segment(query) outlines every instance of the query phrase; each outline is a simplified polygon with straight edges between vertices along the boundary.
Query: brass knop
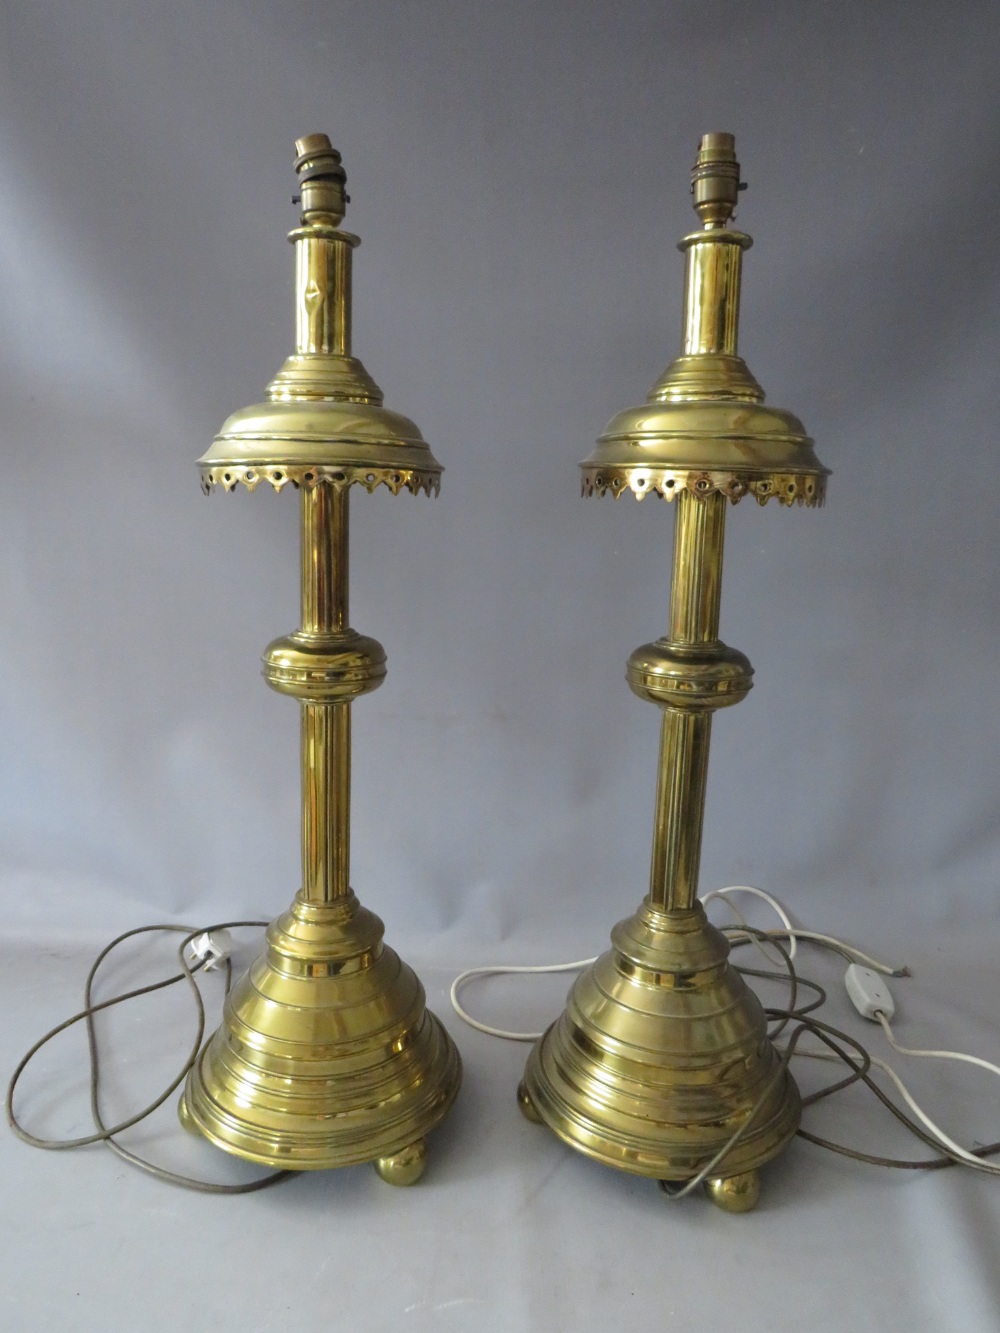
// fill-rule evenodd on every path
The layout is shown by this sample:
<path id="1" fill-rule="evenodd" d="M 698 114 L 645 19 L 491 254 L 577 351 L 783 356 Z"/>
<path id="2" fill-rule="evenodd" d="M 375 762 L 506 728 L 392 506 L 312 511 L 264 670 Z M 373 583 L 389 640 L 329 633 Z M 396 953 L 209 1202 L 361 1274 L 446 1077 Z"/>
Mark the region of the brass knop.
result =
<path id="1" fill-rule="evenodd" d="M 639 697 L 662 706 L 683 707 L 690 711 L 713 711 L 740 702 L 752 688 L 753 668 L 744 654 L 717 641 L 704 645 L 682 645 L 663 638 L 634 650 L 628 661 L 626 674 L 629 685 Z"/>
<path id="2" fill-rule="evenodd" d="M 322 635 L 294 632 L 271 643 L 262 656 L 262 674 L 269 685 L 278 692 L 315 703 L 348 702 L 372 691 L 382 684 L 386 674 L 386 657 L 384 649 L 376 640 L 348 629 Z"/>

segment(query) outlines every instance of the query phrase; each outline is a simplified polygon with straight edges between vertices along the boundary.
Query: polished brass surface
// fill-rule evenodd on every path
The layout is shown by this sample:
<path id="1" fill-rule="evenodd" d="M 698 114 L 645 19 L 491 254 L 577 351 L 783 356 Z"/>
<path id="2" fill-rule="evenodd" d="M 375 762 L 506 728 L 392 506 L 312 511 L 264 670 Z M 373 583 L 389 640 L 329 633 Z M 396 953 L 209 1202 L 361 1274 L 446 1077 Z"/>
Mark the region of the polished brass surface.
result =
<path id="1" fill-rule="evenodd" d="M 382 920 L 361 906 L 350 885 L 351 704 L 383 683 L 387 665 L 382 645 L 350 628 L 348 594 L 349 502 L 351 485 L 437 492 L 441 469 L 412 421 L 382 408 L 382 393 L 350 349 L 350 261 L 358 239 L 338 229 L 347 201 L 341 159 L 324 135 L 310 135 L 296 143 L 303 224 L 291 233 L 296 255 L 296 351 L 269 386 L 267 402 L 233 414 L 200 464 L 203 486 L 293 485 L 301 491 L 301 628 L 271 643 L 263 655 L 263 674 L 270 687 L 299 700 L 301 708 L 302 884 L 290 908 L 268 927 L 266 949 L 231 990 L 220 1027 L 192 1069 L 179 1108 L 181 1122 L 227 1150 L 261 1163 L 298 1169 L 334 1167 L 370 1161 L 386 1182 L 404 1186 L 418 1181 L 426 1165 L 426 1136 L 444 1116 L 458 1092 L 461 1074 L 459 1054 L 439 1021 L 426 1009 L 424 990 L 412 970 L 383 942 Z"/>
<path id="2" fill-rule="evenodd" d="M 706 1182 L 706 1192 L 711 1200 L 724 1210 L 735 1213 L 744 1213 L 752 1210 L 760 1199 L 760 1176 L 758 1171 L 754 1170 L 727 1177 L 711 1177 Z"/>
<path id="3" fill-rule="evenodd" d="M 703 229 L 680 242 L 687 259 L 682 353 L 655 386 L 646 405 L 617 414 L 582 467 L 585 493 L 656 493 L 676 503 L 669 623 L 666 635 L 633 651 L 625 674 L 634 693 L 662 709 L 660 745 L 649 892 L 637 912 L 613 928 L 611 946 L 573 985 L 565 1011 L 532 1049 L 517 1099 L 527 1118 L 540 1120 L 573 1147 L 604 1163 L 674 1185 L 704 1175 L 708 1197 L 729 1212 L 748 1212 L 759 1199 L 759 1167 L 779 1152 L 799 1125 L 800 1096 L 767 1037 L 767 1023 L 760 1003 L 728 960 L 727 940 L 707 920 L 697 893 L 713 712 L 741 701 L 752 687 L 753 670 L 747 658 L 718 639 L 726 509 L 750 492 L 761 502 L 821 504 L 827 473 L 795 416 L 762 405 L 763 393 L 737 352 L 741 262 L 751 238 L 727 229 L 741 184 L 732 135 L 714 134 L 702 138 L 691 187 Z"/>
<path id="4" fill-rule="evenodd" d="M 438 492 L 441 469 L 414 422 L 383 407 L 383 393 L 351 349 L 352 257 L 360 239 L 339 228 L 347 202 L 340 156 L 320 134 L 297 141 L 303 225 L 289 233 L 295 248 L 296 348 L 267 388 L 267 401 L 244 408 L 229 417 L 199 464 L 204 490 L 220 485 L 229 491 L 242 482 L 250 491 L 263 481 L 280 490 L 289 483 L 309 488 L 321 481 L 337 491 L 358 483 L 370 491 L 383 483 L 395 494 L 401 490 Z"/>
<path id="5" fill-rule="evenodd" d="M 753 244 L 749 236 L 726 228 L 735 204 L 739 173 L 731 135 L 704 135 L 693 174 L 692 191 L 704 228 L 681 239 L 679 247 L 686 256 L 682 350 L 653 387 L 645 404 L 617 413 L 582 466 L 584 494 L 631 491 L 640 499 L 652 491 L 669 500 L 684 492 L 703 497 L 717 492 L 736 502 L 749 492 L 763 505 L 773 497 L 783 504 L 821 505 L 828 471 L 819 461 L 800 421 L 790 413 L 764 406 L 764 392 L 737 352 L 742 255 Z"/>

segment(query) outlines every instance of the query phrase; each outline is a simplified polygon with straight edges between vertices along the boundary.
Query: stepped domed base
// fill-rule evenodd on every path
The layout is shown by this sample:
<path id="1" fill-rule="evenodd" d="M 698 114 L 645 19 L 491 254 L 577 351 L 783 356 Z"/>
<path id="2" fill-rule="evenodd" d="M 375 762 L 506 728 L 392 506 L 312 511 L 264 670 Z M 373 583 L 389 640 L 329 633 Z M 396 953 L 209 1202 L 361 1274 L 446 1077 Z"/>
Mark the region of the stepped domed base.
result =
<path id="1" fill-rule="evenodd" d="M 778 1056 L 767 1037 L 765 1016 L 759 1001 L 728 961 L 729 947 L 723 935 L 708 923 L 702 908 L 667 913 L 646 902 L 636 915 L 615 926 L 611 947 L 574 984 L 564 1013 L 531 1050 L 519 1096 L 523 1111 L 540 1119 L 571 1146 L 608 1165 L 637 1174 L 679 1183 L 691 1178 L 728 1142 L 772 1083 L 748 1130 L 712 1172 L 710 1194 L 720 1206 L 743 1212 L 756 1201 L 752 1172 L 777 1154 L 796 1131 L 800 1117 L 800 1095 L 787 1071 L 778 1076 Z"/>
<path id="2" fill-rule="evenodd" d="M 425 1007 L 425 992 L 413 971 L 382 943 L 383 927 L 378 917 L 361 907 L 353 894 L 330 905 L 297 900 L 267 931 L 268 946 L 227 997 L 222 1024 L 204 1048 L 188 1078 L 180 1110 L 182 1121 L 222 1148 L 258 1163 L 297 1170 L 331 1168 L 372 1161 L 390 1183 L 411 1184 L 423 1173 L 425 1135 L 441 1121 L 456 1096 L 462 1076 L 458 1052 L 438 1020 Z"/>

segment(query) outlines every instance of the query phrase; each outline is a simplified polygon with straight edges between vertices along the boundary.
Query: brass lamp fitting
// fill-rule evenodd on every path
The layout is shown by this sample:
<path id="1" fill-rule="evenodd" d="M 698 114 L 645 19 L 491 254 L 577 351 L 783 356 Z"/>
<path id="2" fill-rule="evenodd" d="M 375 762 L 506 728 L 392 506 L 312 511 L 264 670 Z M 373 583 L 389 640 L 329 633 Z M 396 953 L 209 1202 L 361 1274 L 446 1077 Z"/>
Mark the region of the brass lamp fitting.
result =
<path id="1" fill-rule="evenodd" d="M 296 348 L 267 389 L 267 400 L 231 415 L 199 464 L 204 490 L 269 483 L 277 492 L 290 483 L 301 493 L 301 627 L 266 648 L 262 671 L 269 686 L 301 702 L 302 884 L 289 910 L 269 926 L 266 949 L 231 990 L 220 1025 L 189 1074 L 179 1109 L 182 1123 L 228 1151 L 267 1165 L 299 1169 L 327 1168 L 372 1161 L 383 1180 L 401 1185 L 413 1184 L 425 1170 L 425 1136 L 444 1118 L 458 1091 L 462 1070 L 457 1050 L 437 1018 L 426 1009 L 424 990 L 416 976 L 383 941 L 383 922 L 360 904 L 349 882 L 351 702 L 381 685 L 387 668 L 382 645 L 350 628 L 348 612 L 348 502 L 352 485 L 438 493 L 441 469 L 413 421 L 382 407 L 382 392 L 351 350 L 351 260 L 359 238 L 339 229 L 348 199 L 341 159 L 325 135 L 314 134 L 296 142 L 302 225 L 289 234 L 295 248 Z"/>
<path id="2" fill-rule="evenodd" d="M 764 393 L 737 352 L 741 265 L 751 237 L 727 228 L 741 184 L 732 134 L 704 135 L 692 175 L 693 203 L 704 227 L 679 242 L 686 259 L 682 352 L 654 386 L 645 404 L 617 414 L 582 467 L 584 494 L 655 494 L 677 502 L 668 634 L 632 652 L 625 675 L 634 693 L 662 709 L 650 890 L 637 913 L 614 927 L 611 948 L 573 984 L 565 1011 L 532 1049 L 517 1096 L 526 1116 L 543 1122 L 570 1146 L 608 1165 L 675 1185 L 705 1173 L 709 1197 L 728 1211 L 748 1211 L 759 1198 L 758 1168 L 780 1151 L 799 1125 L 800 1095 L 769 1041 L 763 1008 L 728 960 L 729 947 L 723 934 L 709 924 L 697 893 L 712 714 L 745 698 L 754 674 L 747 657 L 718 639 L 726 508 L 750 493 L 761 503 L 821 505 L 827 474 L 797 417 L 763 405 Z"/>

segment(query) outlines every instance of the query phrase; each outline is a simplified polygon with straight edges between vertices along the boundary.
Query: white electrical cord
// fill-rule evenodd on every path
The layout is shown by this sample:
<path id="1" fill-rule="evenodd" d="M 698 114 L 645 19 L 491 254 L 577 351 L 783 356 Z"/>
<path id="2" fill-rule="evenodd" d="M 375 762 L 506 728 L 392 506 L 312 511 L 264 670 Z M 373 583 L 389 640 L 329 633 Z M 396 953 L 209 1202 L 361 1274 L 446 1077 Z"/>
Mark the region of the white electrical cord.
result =
<path id="1" fill-rule="evenodd" d="M 896 1071 L 883 1061 L 873 1061 L 890 1076 L 909 1107 L 930 1132 L 947 1148 L 967 1164 L 993 1175 L 1000 1175 L 1000 1166 L 985 1162 L 956 1143 L 920 1108 L 906 1088 Z M 953 1051 L 913 1049 L 905 1047 L 898 1043 L 891 1030 L 889 1020 L 885 1013 L 879 1011 L 874 1015 L 881 1025 L 889 1043 L 897 1053 L 911 1057 L 951 1060 L 972 1064 L 1000 1076 L 1000 1067 L 980 1057 Z"/>
<path id="2" fill-rule="evenodd" d="M 980 1057 L 954 1051 L 914 1049 L 905 1047 L 897 1042 L 891 1030 L 888 1019 L 884 1013 L 878 1012 L 877 1017 L 890 1044 L 897 1053 L 911 1057 L 942 1059 L 964 1062 L 980 1067 L 1000 1076 L 1000 1066 Z"/>
<path id="3" fill-rule="evenodd" d="M 986 1161 L 962 1147 L 953 1140 L 922 1110 L 895 1069 L 881 1058 L 868 1054 L 871 1066 L 879 1069 L 889 1077 L 912 1112 L 949 1153 L 963 1163 L 987 1174 L 1000 1176 L 1000 1165 Z M 794 1053 L 799 1057 L 836 1062 L 843 1058 L 828 1051 L 815 1050 L 799 1046 Z M 981 1062 L 975 1057 L 968 1057 L 976 1063 L 983 1063 L 992 1068 L 987 1062 Z M 783 1051 L 785 1047 L 775 1042 L 776 1049 Z"/>
<path id="4" fill-rule="evenodd" d="M 770 894 L 756 886 L 744 885 L 735 885 L 713 890 L 702 896 L 700 900 L 703 906 L 715 899 L 725 900 L 730 909 L 745 927 L 748 923 L 740 910 L 729 900 L 732 894 L 741 893 L 754 896 L 766 902 L 775 912 L 781 921 L 784 928 L 784 934 L 789 938 L 790 944 L 788 955 L 789 959 L 794 960 L 797 948 L 796 932 L 789 916 L 778 900 Z M 758 939 L 756 932 L 745 937 Z"/>
<path id="5" fill-rule="evenodd" d="M 865 979 L 862 964 L 885 976 L 904 977 L 911 975 L 907 966 L 897 967 L 874 958 L 846 942 L 829 935 L 795 927 L 783 905 L 774 896 L 755 886 L 737 885 L 711 891 L 701 898 L 702 905 L 723 898 L 744 929 L 727 932 L 732 943 L 754 942 L 770 964 L 774 961 L 764 949 L 763 941 L 789 940 L 789 948 L 781 951 L 790 962 L 795 956 L 798 940 L 808 941 L 837 952 L 849 962 L 847 981 L 850 996 L 860 1015 L 880 1023 L 892 1048 L 900 1054 L 916 1057 L 956 1060 L 976 1065 L 1000 1076 L 1000 1066 L 978 1057 L 958 1052 L 905 1048 L 896 1041 L 889 1024 L 894 1008 L 890 995 L 874 976 Z M 490 1036 L 521 1042 L 535 1042 L 544 1034 L 516 1032 L 486 1024 L 470 1015 L 459 1002 L 459 992 L 470 980 L 481 976 L 575 972 L 595 962 L 595 957 L 568 963 L 548 965 L 488 965 L 466 969 L 455 978 L 450 989 L 450 1000 L 457 1015 L 470 1026 Z M 958 1144 L 923 1111 L 895 1069 L 879 1057 L 869 1056 L 870 1064 L 889 1076 L 906 1105 L 953 1159 L 983 1173 L 1000 1176 L 1000 1164 L 989 1162 Z M 768 904 L 781 921 L 781 928 L 762 932 L 752 927 L 730 897 L 736 894 L 752 895 Z M 799 1048 L 794 1053 L 809 1058 L 837 1061 L 845 1057 L 830 1052 Z M 883 996 L 884 1009 L 875 1007 L 872 996 Z M 784 1054 L 786 1047 L 776 1044 L 776 1048 Z"/>
<path id="6" fill-rule="evenodd" d="M 981 1172 L 1000 1177 L 1000 1165 L 985 1161 L 968 1150 L 960 1146 L 952 1139 L 925 1113 L 912 1096 L 896 1071 L 884 1061 L 873 1058 L 872 1063 L 880 1068 L 889 1076 L 910 1109 L 931 1133 L 948 1151 L 965 1164 Z"/>
<path id="7" fill-rule="evenodd" d="M 909 1056 L 961 1061 L 983 1068 L 1000 1076 L 1000 1067 L 982 1058 L 954 1051 L 913 1049 L 904 1047 L 896 1041 L 889 1024 L 895 1010 L 892 998 L 885 986 L 855 964 L 848 968 L 846 979 L 848 992 L 857 1010 L 862 1016 L 879 1022 L 889 1043 L 897 1053 Z M 752 886 L 735 886 L 706 894 L 702 902 L 740 892 L 749 893 L 767 902 L 781 919 L 784 930 L 766 932 L 767 938 L 786 934 L 792 941 L 788 957 L 794 957 L 796 937 L 823 944 L 870 966 L 873 970 L 889 976 L 909 976 L 909 969 L 891 967 L 832 937 L 794 929 L 781 904 L 771 895 Z M 984 1161 L 957 1143 L 929 1117 L 919 1105 L 896 1070 L 884 1060 L 870 1055 L 871 1063 L 890 1078 L 910 1110 L 938 1141 L 955 1157 L 977 1170 L 992 1175 L 1000 1175 L 1000 1166 Z M 832 1053 L 800 1049 L 796 1053 L 803 1056 L 835 1061 L 840 1058 Z M 885 1008 L 877 1008 L 872 996 L 880 996 Z"/>
<path id="8" fill-rule="evenodd" d="M 772 965 L 776 961 L 768 955 L 761 942 L 761 937 L 789 940 L 788 957 L 794 960 L 798 939 L 805 939 L 836 950 L 849 961 L 860 960 L 888 976 L 909 976 L 907 967 L 898 968 L 871 958 L 853 946 L 836 938 L 794 927 L 786 910 L 774 896 L 756 886 L 735 885 L 710 891 L 699 900 L 705 905 L 714 899 L 723 899 L 743 926 L 749 925 L 742 913 L 730 899 L 733 894 L 748 894 L 765 901 L 777 914 L 782 924 L 781 930 L 735 932 L 729 937 L 734 941 L 753 941 Z M 468 982 L 477 977 L 503 975 L 556 973 L 578 971 L 596 961 L 596 956 L 568 963 L 532 966 L 518 965 L 488 965 L 466 969 L 455 978 L 449 992 L 452 1006 L 458 1017 L 471 1027 L 496 1038 L 527 1043 L 537 1041 L 543 1034 L 539 1032 L 517 1032 L 496 1027 L 474 1018 L 461 1004 L 458 997 Z"/>
<path id="9" fill-rule="evenodd" d="M 531 1033 L 515 1032 L 495 1027 L 474 1018 L 461 1005 L 458 998 L 461 989 L 475 977 L 497 975 L 558 973 L 580 970 L 596 961 L 596 956 L 572 962 L 559 964 L 531 966 L 523 965 L 489 965 L 470 968 L 457 975 L 450 988 L 450 1000 L 455 1013 L 469 1026 L 488 1035 L 507 1040 L 522 1042 L 534 1042 L 541 1038 L 543 1032 Z"/>
<path id="10" fill-rule="evenodd" d="M 726 899 L 729 906 L 745 926 L 746 922 L 733 903 L 728 902 L 730 895 L 740 893 L 756 896 L 770 905 L 782 922 L 783 929 L 764 932 L 770 938 L 788 938 L 790 942 L 789 957 L 794 960 L 798 940 L 808 940 L 831 948 L 845 956 L 848 960 L 861 962 L 888 976 L 901 977 L 910 975 L 908 967 L 896 967 L 873 958 L 850 944 L 829 935 L 793 927 L 787 912 L 776 898 L 758 887 L 747 885 L 735 885 L 711 891 L 700 898 L 703 905 L 716 898 Z"/>
<path id="11" fill-rule="evenodd" d="M 224 964 L 229 979 L 232 942 L 228 928 L 265 925 L 261 922 L 223 922 L 203 932 L 173 925 L 142 927 L 115 938 L 97 957 L 85 983 L 84 1008 L 42 1037 L 21 1060 L 7 1088 L 6 1111 L 11 1128 L 25 1141 L 41 1148 L 62 1149 L 102 1142 L 125 1159 L 161 1179 L 214 1193 L 244 1193 L 264 1187 L 290 1175 L 286 1170 L 243 1185 L 223 1185 L 185 1178 L 148 1162 L 123 1148 L 114 1136 L 147 1116 L 178 1087 L 200 1051 L 205 1019 L 204 1007 L 193 973 Z M 106 1127 L 100 1112 L 98 1051 L 93 1019 L 96 1013 L 136 996 L 158 990 L 183 979 L 189 983 L 198 1012 L 198 1033 L 187 1061 L 166 1091 L 147 1107 L 117 1125 Z M 782 957 L 794 989 L 795 975 L 792 964 L 798 940 L 810 941 L 836 951 L 850 962 L 845 979 L 851 1000 L 862 1017 L 879 1022 L 892 1049 L 905 1056 L 963 1061 L 1000 1076 L 1000 1066 L 987 1060 L 956 1051 L 910 1049 L 897 1042 L 889 1026 L 895 1008 L 890 992 L 873 972 L 891 976 L 909 976 L 909 969 L 892 967 L 831 936 L 794 927 L 780 902 L 761 888 L 740 885 L 712 891 L 702 899 L 703 904 L 722 897 L 741 924 L 725 932 L 734 945 L 753 941 L 771 964 L 761 941 L 769 941 Z M 21 1128 L 13 1109 L 14 1090 L 22 1072 L 39 1049 L 60 1032 L 80 1021 L 86 1022 L 91 1060 L 91 1107 L 96 1133 L 64 1141 L 42 1139 Z M 180 973 L 95 1004 L 92 999 L 93 980 L 103 960 L 126 938 L 159 930 L 185 934 L 179 950 Z M 951 1159 L 990 1175 L 1000 1175 L 1000 1165 L 983 1159 L 1000 1148 L 997 1143 L 973 1153 L 956 1143 L 921 1109 L 896 1071 L 846 1034 L 839 1035 L 856 1049 L 857 1060 L 843 1052 L 794 1049 L 804 1028 L 800 1028 L 785 1047 L 780 1046 L 783 1067 L 792 1054 L 828 1060 L 844 1059 L 857 1073 L 851 1078 L 864 1077 L 870 1064 L 889 1076 L 905 1103 Z M 470 968 L 457 975 L 449 991 L 455 1014 L 470 1026 L 486 1034 L 508 1040 L 533 1043 L 544 1034 L 511 1031 L 486 1024 L 470 1015 L 459 1002 L 459 993 L 466 983 L 478 976 L 575 972 L 597 961 L 594 957 L 567 963 L 548 965 L 489 965 Z M 781 927 L 767 932 L 751 927 L 730 897 L 741 892 L 765 901 L 781 920 Z M 804 1016 L 824 998 L 822 988 L 799 977 L 799 983 L 819 992 L 820 999 L 808 1007 L 766 1011 L 783 1025 L 793 1017 L 808 1025 L 824 1040 L 836 1030 Z M 878 1165 L 920 1167 L 947 1165 L 946 1158 L 927 1162 L 903 1162 L 871 1157 L 806 1134 L 813 1142 Z M 686 1195 L 731 1147 L 730 1143 L 695 1177 L 671 1197 Z M 907 1120 L 869 1079 L 870 1086 L 911 1129 L 930 1144 L 914 1122 Z M 837 1090 L 843 1082 L 805 1099 L 811 1101 Z M 732 1143 L 747 1130 L 750 1120 L 736 1132 Z M 189 961 L 185 954 L 189 947 L 194 957 Z M 783 939 L 790 941 L 787 950 L 779 942 Z"/>

